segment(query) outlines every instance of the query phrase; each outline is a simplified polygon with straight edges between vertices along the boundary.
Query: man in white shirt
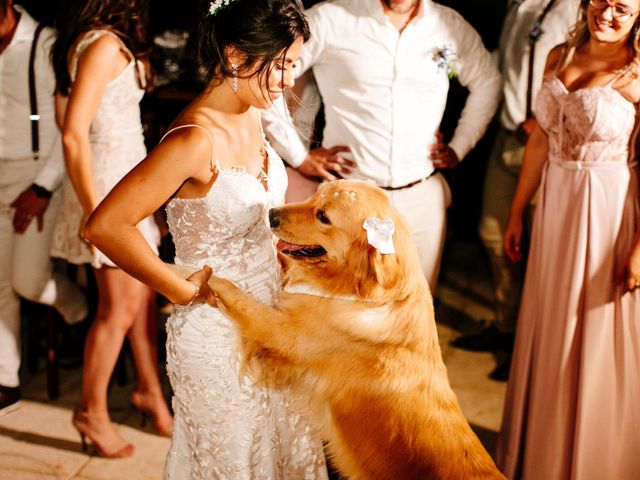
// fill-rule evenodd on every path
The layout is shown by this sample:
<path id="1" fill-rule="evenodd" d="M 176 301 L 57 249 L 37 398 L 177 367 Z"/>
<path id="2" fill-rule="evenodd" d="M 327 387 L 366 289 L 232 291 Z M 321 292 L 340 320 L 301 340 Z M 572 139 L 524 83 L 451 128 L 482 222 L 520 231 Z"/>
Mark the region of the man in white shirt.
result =
<path id="1" fill-rule="evenodd" d="M 20 332 L 19 300 L 16 293 L 30 300 L 55 306 L 69 323 L 78 322 L 86 316 L 86 302 L 78 288 L 64 276 L 53 272 L 49 256 L 50 244 L 60 199 L 57 191 L 64 173 L 64 165 L 60 136 L 55 123 L 54 96 L 55 78 L 49 58 L 49 51 L 54 39 L 54 31 L 48 27 L 42 30 L 34 52 L 34 81 L 39 119 L 36 144 L 31 124 L 36 118 L 30 104 L 29 67 L 34 35 L 38 24 L 23 8 L 13 5 L 13 0 L 0 0 L 0 251 L 2 255 L 0 259 L 0 410 L 16 403 L 19 398 Z"/>
<path id="2" fill-rule="evenodd" d="M 569 30 L 577 19 L 579 0 L 511 0 L 500 37 L 499 52 L 500 69 L 504 80 L 502 105 L 500 113 L 500 128 L 488 164 L 485 180 L 483 206 L 479 232 L 491 260 L 495 298 L 495 319 L 478 334 L 460 337 L 451 343 L 455 346 L 476 351 L 511 351 L 523 280 L 523 266 L 521 262 L 515 263 L 509 261 L 504 252 L 503 237 L 511 204 L 514 196 L 524 153 L 524 144 L 533 125 L 533 109 L 535 97 L 541 85 L 548 53 L 555 46 L 565 41 Z M 507 380 L 510 360 L 507 356 L 505 360 L 489 375 L 494 379 Z"/>
<path id="3" fill-rule="evenodd" d="M 424 273 L 433 292 L 435 288 L 444 241 L 446 210 L 451 198 L 447 183 L 437 169 L 455 167 L 482 136 L 499 103 L 501 79 L 477 32 L 455 11 L 427 0 L 337 0 L 318 4 L 306 11 L 312 38 L 304 45 L 300 60 L 300 74 L 312 68 L 324 104 L 326 124 L 321 148 L 309 151 L 287 119 L 277 115 L 277 104 L 265 116 L 265 128 L 273 145 L 287 162 L 304 174 L 330 180 L 335 179 L 334 172 L 345 178 L 370 179 L 386 190 L 391 200 L 407 219 L 415 235 Z M 444 144 L 438 131 L 446 103 L 449 81 L 454 75 L 470 93 L 451 142 Z"/>

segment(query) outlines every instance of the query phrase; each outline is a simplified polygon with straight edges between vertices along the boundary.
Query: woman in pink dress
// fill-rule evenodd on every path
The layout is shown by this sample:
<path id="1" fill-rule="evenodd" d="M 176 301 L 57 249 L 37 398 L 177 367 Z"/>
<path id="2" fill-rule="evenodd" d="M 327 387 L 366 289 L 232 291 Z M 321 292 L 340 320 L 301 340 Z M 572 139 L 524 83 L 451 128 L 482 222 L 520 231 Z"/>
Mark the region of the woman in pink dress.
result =
<path id="1" fill-rule="evenodd" d="M 537 100 L 537 124 L 528 142 L 525 158 L 505 235 L 505 249 L 512 260 L 519 260 L 523 210 L 539 186 L 541 195 L 535 219 L 502 427 L 496 461 L 508 478 L 557 480 L 562 479 L 631 479 L 640 476 L 640 320 L 640 262 L 638 178 L 634 147 L 640 86 L 639 20 L 640 0 L 581 0 L 581 15 L 567 42 L 550 52 L 545 72 L 546 78 Z"/>

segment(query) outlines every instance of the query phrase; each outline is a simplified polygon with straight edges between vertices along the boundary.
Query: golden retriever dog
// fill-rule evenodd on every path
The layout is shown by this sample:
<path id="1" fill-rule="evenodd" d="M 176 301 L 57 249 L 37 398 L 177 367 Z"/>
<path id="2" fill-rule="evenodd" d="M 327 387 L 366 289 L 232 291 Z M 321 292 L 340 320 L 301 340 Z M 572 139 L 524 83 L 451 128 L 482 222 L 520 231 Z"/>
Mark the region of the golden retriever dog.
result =
<path id="1" fill-rule="evenodd" d="M 405 222 L 381 189 L 368 182 L 342 180 L 325 184 L 309 200 L 272 209 L 269 213 L 271 228 L 279 240 L 278 248 L 284 270 L 283 287 L 275 307 L 267 306 L 226 280 L 212 276 L 209 282 L 221 310 L 236 322 L 245 339 L 262 347 L 267 368 L 296 369 L 304 374 L 290 377 L 311 386 L 308 395 L 312 405 L 320 405 L 324 411 L 315 413 L 332 458 L 341 473 L 349 479 L 368 480 L 453 479 L 504 479 L 464 417 L 449 383 L 438 342 L 432 300 L 411 234 Z M 391 237 L 393 253 L 385 253 L 370 244 L 365 222 L 390 225 L 391 218 L 395 229 Z"/>

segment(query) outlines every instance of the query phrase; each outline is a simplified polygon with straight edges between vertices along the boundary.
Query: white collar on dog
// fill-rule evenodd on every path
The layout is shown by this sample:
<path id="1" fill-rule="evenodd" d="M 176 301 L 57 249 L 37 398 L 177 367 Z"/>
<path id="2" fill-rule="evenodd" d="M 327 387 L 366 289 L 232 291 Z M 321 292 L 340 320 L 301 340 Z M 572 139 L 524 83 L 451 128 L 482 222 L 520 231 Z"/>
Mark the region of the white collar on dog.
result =
<path id="1" fill-rule="evenodd" d="M 330 295 L 323 291 L 309 285 L 301 284 L 294 285 L 289 285 L 285 286 L 283 290 L 288 293 L 310 295 L 341 300 L 356 301 L 374 303 L 378 303 L 374 300 L 371 300 L 359 298 L 354 295 Z"/>

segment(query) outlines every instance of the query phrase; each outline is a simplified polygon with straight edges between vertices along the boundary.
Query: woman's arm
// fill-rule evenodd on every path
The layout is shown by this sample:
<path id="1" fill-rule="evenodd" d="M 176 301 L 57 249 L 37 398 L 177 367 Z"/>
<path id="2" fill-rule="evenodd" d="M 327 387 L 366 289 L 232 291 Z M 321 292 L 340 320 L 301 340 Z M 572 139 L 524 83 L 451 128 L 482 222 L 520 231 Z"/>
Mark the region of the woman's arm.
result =
<path id="1" fill-rule="evenodd" d="M 526 146 L 524 158 L 515 194 L 511 207 L 508 221 L 504 236 L 504 248 L 511 261 L 519 261 L 522 257 L 520 246 L 522 234 L 522 218 L 525 211 L 539 187 L 543 168 L 548 158 L 548 138 L 536 121 Z"/>
<path id="2" fill-rule="evenodd" d="M 119 74 L 128 62 L 117 41 L 108 35 L 104 35 L 89 45 L 79 58 L 76 75 L 67 103 L 60 99 L 56 100 L 57 118 L 63 118 L 62 129 L 62 139 L 65 161 L 69 177 L 86 217 L 95 207 L 97 202 L 92 174 L 92 152 L 89 137 L 90 128 L 109 82 Z M 59 111 L 66 107 L 66 111 Z"/>
<path id="3" fill-rule="evenodd" d="M 137 223 L 152 214 L 177 192 L 186 181 L 204 186 L 210 184 L 211 178 L 210 164 L 212 152 L 210 139 L 202 129 L 189 128 L 174 132 L 118 183 L 91 215 L 84 229 L 85 237 L 125 271 L 163 295 L 174 303 L 183 304 L 193 299 L 195 289 L 194 284 L 175 273 L 158 258 L 136 227 Z M 198 277 L 197 281 L 205 294 L 207 278 Z"/>
<path id="4" fill-rule="evenodd" d="M 522 218 L 525 210 L 529 205 L 539 186 L 543 169 L 548 157 L 548 138 L 546 134 L 540 127 L 537 121 L 533 118 L 528 126 L 528 138 L 525 149 L 524 157 L 515 194 L 511 207 L 508 221 L 504 236 L 504 249 L 511 261 L 519 261 L 522 257 L 521 246 L 522 228 Z M 553 48 L 548 55 L 543 76 L 547 77 L 556 73 L 563 60 L 566 47 L 564 43 Z"/>
<path id="5" fill-rule="evenodd" d="M 629 290 L 633 290 L 640 287 L 640 231 L 638 231 L 628 259 L 626 261 L 624 270 L 620 276 L 621 283 Z M 640 108 L 638 104 L 640 101 L 640 78 L 633 77 L 621 93 L 636 105 L 636 108 Z M 637 160 L 640 150 L 640 125 L 638 125 L 638 118 L 636 115 L 636 124 L 634 130 L 634 137 L 630 139 L 629 144 L 633 146 L 631 150 L 635 155 Z M 634 158 L 629 161 L 633 162 Z"/>

